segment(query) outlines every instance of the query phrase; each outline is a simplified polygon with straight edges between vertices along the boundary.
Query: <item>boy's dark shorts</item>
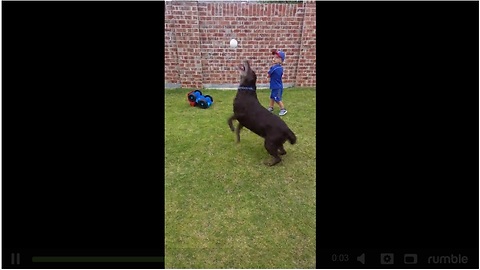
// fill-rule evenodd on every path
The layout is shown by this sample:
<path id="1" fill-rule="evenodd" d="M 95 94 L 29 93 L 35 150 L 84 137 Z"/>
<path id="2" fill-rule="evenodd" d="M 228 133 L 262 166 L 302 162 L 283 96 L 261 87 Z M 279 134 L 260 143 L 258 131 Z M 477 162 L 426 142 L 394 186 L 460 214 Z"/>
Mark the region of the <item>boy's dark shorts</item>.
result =
<path id="1" fill-rule="evenodd" d="M 279 88 L 281 89 L 271 89 L 271 93 L 270 98 L 277 102 L 278 102 L 282 101 L 283 89 L 284 88 Z"/>

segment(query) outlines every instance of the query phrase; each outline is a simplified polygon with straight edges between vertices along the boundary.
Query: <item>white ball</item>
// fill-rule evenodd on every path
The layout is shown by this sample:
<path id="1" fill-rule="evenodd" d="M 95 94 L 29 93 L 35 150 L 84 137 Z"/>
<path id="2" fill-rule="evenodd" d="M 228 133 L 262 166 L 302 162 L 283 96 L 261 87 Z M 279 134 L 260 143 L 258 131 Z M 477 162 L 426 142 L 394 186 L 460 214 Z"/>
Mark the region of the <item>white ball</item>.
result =
<path id="1" fill-rule="evenodd" d="M 237 47 L 238 43 L 235 39 L 231 39 L 230 42 L 230 47 L 234 48 Z"/>

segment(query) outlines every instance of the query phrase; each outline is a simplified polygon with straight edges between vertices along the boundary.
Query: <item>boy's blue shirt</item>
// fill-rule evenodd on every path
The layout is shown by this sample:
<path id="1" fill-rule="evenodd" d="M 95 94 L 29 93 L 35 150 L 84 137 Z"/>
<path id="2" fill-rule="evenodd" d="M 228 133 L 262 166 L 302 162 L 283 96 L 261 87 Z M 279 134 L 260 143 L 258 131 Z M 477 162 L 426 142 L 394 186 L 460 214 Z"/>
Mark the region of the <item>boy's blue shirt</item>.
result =
<path id="1" fill-rule="evenodd" d="M 283 68 L 280 64 L 276 64 L 272 66 L 269 71 L 268 74 L 270 78 L 270 89 L 283 89 L 283 84 L 282 80 L 283 72 Z"/>

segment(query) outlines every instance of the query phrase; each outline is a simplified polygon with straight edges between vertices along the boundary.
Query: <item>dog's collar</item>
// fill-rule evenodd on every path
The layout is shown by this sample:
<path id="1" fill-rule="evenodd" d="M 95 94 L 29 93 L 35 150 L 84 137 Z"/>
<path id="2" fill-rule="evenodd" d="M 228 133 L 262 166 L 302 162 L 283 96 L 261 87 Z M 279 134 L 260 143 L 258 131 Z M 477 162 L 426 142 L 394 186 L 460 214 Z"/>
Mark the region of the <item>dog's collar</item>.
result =
<path id="1" fill-rule="evenodd" d="M 250 87 L 240 86 L 239 85 L 238 90 L 248 90 L 255 91 L 255 88 L 254 87 Z"/>

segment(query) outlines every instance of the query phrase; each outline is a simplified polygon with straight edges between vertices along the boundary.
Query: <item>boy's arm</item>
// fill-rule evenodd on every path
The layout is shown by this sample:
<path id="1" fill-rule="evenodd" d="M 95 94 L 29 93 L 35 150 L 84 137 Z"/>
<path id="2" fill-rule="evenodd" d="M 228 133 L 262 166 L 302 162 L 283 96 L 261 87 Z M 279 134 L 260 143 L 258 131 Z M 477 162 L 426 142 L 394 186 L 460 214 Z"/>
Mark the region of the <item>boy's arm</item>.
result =
<path id="1" fill-rule="evenodd" d="M 273 70 L 273 66 L 272 66 L 269 71 L 268 73 L 268 77 L 271 77 L 271 75 L 273 71 L 272 68 Z M 273 55 L 275 55 L 277 50 L 275 49 L 271 49 L 272 56 Z"/>

